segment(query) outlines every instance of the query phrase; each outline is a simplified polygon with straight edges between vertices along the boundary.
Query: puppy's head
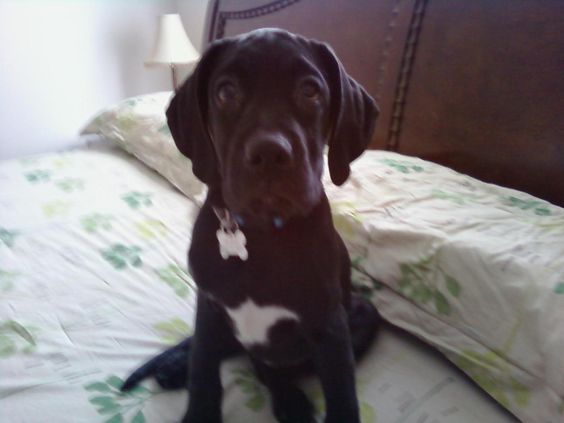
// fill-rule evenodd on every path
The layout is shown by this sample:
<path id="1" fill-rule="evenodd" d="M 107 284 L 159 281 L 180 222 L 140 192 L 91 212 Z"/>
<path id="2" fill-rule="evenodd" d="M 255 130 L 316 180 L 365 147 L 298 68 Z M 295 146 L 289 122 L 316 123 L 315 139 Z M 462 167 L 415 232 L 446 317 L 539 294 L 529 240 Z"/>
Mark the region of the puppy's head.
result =
<path id="1" fill-rule="evenodd" d="M 307 214 L 320 200 L 322 192 L 323 147 L 329 144 L 329 168 L 332 181 L 340 186 L 349 177 L 349 164 L 363 152 L 370 141 L 378 111 L 375 103 L 362 87 L 346 74 L 341 64 L 327 45 L 300 37 L 281 30 L 263 29 L 241 36 L 218 41 L 211 45 L 192 74 L 174 96 L 167 111 L 168 123 L 176 144 L 180 151 L 192 160 L 195 175 L 211 187 L 220 188 L 227 206 L 233 211 L 248 217 L 261 220 L 277 217 L 284 219 Z"/>

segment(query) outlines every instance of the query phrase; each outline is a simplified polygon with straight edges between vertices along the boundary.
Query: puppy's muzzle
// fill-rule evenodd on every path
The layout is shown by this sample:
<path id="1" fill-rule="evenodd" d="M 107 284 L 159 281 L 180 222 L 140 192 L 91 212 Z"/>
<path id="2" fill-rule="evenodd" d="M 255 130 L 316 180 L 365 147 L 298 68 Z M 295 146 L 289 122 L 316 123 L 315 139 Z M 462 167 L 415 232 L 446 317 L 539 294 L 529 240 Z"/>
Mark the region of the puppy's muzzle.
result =
<path id="1" fill-rule="evenodd" d="M 247 170 L 254 176 L 263 176 L 276 173 L 287 170 L 293 165 L 294 160 L 292 147 L 289 141 L 281 135 L 267 135 L 261 134 L 250 139 L 245 146 L 244 155 L 244 164 Z"/>

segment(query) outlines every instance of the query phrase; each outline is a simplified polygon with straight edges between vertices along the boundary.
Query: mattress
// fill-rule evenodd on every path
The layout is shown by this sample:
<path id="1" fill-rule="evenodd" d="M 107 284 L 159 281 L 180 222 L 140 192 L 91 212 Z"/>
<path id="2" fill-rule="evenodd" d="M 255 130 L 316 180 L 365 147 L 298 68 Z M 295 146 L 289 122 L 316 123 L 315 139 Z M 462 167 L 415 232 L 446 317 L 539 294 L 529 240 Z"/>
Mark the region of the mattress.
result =
<path id="1" fill-rule="evenodd" d="M 0 422 L 177 422 L 186 408 L 186 391 L 164 392 L 152 381 L 147 381 L 129 394 L 121 394 L 117 389 L 130 371 L 150 357 L 187 336 L 192 330 L 195 299 L 194 283 L 187 271 L 186 252 L 190 243 L 192 223 L 198 211 L 200 201 L 188 199 L 155 172 L 121 150 L 99 145 L 69 151 L 4 162 L 0 167 Z M 386 422 L 510 422 L 516 420 L 438 353 L 390 326 L 384 325 L 378 339 L 357 369 L 357 382 L 363 423 Z M 266 391 L 255 379 L 246 360 L 240 357 L 225 363 L 221 370 L 225 390 L 223 411 L 225 423 L 273 422 Z M 320 386 L 314 377 L 301 381 L 321 416 L 323 404 Z"/>

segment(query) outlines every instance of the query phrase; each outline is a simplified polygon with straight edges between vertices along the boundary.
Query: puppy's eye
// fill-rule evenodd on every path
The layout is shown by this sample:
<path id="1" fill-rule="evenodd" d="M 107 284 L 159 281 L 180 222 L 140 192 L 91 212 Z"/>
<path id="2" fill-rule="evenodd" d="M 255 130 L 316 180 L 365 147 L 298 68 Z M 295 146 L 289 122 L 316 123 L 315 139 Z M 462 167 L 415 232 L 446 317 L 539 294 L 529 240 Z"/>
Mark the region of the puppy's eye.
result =
<path id="1" fill-rule="evenodd" d="M 304 97 L 310 100 L 314 100 L 318 99 L 321 94 L 321 89 L 319 85 L 315 82 L 311 81 L 307 81 L 302 84 L 301 88 L 301 92 Z"/>
<path id="2" fill-rule="evenodd" d="M 218 86 L 216 93 L 217 99 L 220 104 L 226 104 L 231 103 L 237 100 L 239 96 L 239 93 L 237 88 L 233 83 L 229 82 L 224 82 Z"/>

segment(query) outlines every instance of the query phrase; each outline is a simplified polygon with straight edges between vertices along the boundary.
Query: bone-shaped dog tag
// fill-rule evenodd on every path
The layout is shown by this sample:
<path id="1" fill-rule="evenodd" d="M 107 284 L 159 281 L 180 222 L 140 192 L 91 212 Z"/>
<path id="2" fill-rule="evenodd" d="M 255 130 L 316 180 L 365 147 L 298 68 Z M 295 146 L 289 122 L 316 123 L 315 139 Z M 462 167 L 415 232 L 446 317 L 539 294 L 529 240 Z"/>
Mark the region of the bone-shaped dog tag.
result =
<path id="1" fill-rule="evenodd" d="M 248 252 L 246 248 L 246 238 L 241 230 L 237 229 L 234 232 L 221 228 L 216 233 L 220 248 L 220 253 L 223 259 L 227 259 L 232 256 L 237 256 L 244 261 L 248 259 Z"/>
<path id="2" fill-rule="evenodd" d="M 213 209 L 220 222 L 220 228 L 216 233 L 220 249 L 220 253 L 223 259 L 227 259 L 232 256 L 238 257 L 244 261 L 248 259 L 248 252 L 246 248 L 246 238 L 243 232 L 239 228 L 237 221 L 228 210 L 215 207 Z"/>

